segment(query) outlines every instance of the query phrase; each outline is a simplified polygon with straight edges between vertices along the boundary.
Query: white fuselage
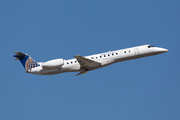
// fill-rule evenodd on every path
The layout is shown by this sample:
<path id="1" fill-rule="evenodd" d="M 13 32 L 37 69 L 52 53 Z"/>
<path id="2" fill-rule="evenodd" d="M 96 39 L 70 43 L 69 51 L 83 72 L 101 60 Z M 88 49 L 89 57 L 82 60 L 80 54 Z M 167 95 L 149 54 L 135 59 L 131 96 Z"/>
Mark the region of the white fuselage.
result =
<path id="1" fill-rule="evenodd" d="M 99 66 L 95 66 L 86 70 L 87 71 L 93 70 L 96 69 L 107 66 L 114 63 L 123 61 L 128 60 L 135 59 L 143 57 L 155 55 L 163 53 L 168 51 L 168 50 L 163 48 L 155 47 L 148 45 L 142 45 L 144 46 L 140 46 L 129 48 L 119 50 L 111 51 L 103 53 L 91 55 L 89 56 L 85 56 L 85 58 L 89 59 L 96 62 L 101 63 L 101 65 Z M 27 71 L 29 73 L 43 75 L 49 75 L 61 73 L 68 72 L 80 72 L 85 71 L 82 67 L 81 69 L 81 66 L 75 57 L 74 59 L 64 60 L 64 64 L 61 66 L 57 68 L 45 69 L 42 68 L 42 64 L 44 63 L 37 63 L 41 65 L 40 66 Z"/>

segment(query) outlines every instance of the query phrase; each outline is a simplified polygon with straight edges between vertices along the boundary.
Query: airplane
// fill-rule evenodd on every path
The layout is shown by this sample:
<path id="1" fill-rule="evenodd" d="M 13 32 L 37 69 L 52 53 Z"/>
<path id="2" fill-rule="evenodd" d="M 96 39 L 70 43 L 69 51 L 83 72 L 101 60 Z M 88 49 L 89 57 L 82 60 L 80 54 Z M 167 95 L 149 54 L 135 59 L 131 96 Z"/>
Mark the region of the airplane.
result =
<path id="1" fill-rule="evenodd" d="M 40 75 L 50 75 L 62 73 L 67 72 L 80 72 L 75 76 L 87 73 L 89 71 L 90 71 L 107 66 L 115 63 L 133 59 L 135 59 L 150 56 L 159 54 L 164 53 L 168 51 L 168 49 L 161 48 L 159 47 L 155 47 L 151 45 L 144 45 L 140 46 L 129 48 L 119 50 L 111 51 L 103 53 L 97 54 L 92 55 L 83 57 L 84 56 L 77 55 L 73 56 L 76 58 L 67 60 L 61 58 L 52 60 L 45 62 L 37 62 L 31 58 L 28 54 L 26 54 L 19 52 L 15 52 L 15 55 L 12 57 L 16 57 L 15 61 L 16 60 L 20 60 L 26 71 L 24 72 L 28 73 Z"/>

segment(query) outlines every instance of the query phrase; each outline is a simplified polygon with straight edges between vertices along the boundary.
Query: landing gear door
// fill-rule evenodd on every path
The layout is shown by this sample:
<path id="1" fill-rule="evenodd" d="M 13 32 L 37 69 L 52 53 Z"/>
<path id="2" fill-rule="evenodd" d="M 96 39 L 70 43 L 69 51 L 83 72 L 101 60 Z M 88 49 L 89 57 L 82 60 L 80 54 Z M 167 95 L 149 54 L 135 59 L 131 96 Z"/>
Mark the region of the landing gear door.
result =
<path id="1" fill-rule="evenodd" d="M 135 55 L 139 55 L 139 51 L 138 48 L 134 48 L 135 54 Z"/>

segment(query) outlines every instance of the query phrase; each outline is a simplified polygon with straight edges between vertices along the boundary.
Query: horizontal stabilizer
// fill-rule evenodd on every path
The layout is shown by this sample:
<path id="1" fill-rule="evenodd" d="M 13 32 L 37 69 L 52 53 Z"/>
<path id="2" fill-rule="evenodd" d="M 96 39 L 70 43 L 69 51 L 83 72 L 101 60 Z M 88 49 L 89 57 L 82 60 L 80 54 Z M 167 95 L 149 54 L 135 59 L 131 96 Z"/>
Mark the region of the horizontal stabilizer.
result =
<path id="1" fill-rule="evenodd" d="M 17 58 L 14 60 L 18 60 L 22 59 L 27 56 L 27 55 L 20 52 L 13 52 L 16 54 L 12 56 Z"/>

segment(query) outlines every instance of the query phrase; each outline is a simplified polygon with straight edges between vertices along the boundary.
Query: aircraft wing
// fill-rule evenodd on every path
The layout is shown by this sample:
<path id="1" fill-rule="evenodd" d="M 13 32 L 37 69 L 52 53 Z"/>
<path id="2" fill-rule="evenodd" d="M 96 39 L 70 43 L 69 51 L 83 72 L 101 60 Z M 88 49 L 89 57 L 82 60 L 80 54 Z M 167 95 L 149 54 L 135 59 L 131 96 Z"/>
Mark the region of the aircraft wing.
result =
<path id="1" fill-rule="evenodd" d="M 77 60 L 81 66 L 81 68 L 87 69 L 99 66 L 101 66 L 101 63 L 91 60 L 87 58 L 83 57 L 79 55 L 75 55 L 77 56 L 74 56 Z"/>

